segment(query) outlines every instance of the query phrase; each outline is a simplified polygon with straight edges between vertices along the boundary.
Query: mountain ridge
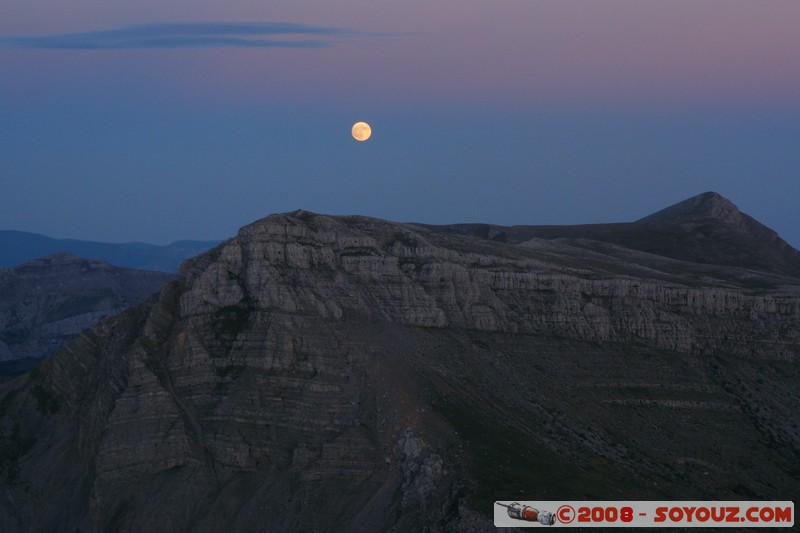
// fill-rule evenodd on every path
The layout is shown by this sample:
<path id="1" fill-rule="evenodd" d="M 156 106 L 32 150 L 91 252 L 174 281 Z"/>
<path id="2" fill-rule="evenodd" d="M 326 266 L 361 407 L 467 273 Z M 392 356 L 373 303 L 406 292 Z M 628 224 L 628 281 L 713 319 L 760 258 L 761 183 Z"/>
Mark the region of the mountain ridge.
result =
<path id="1" fill-rule="evenodd" d="M 203 252 L 218 244 L 221 241 L 201 241 L 183 240 L 162 246 L 138 242 L 122 243 L 110 243 L 69 239 L 55 239 L 35 233 L 12 230 L 0 230 L 0 267 L 13 267 L 34 259 L 60 252 L 67 252 L 83 258 L 102 260 L 115 266 L 145 270 L 169 272 L 176 272 L 181 261 Z"/>
<path id="2" fill-rule="evenodd" d="M 37 371 L 0 386 L 0 530 L 95 530 L 386 530 L 495 531 L 490 519 L 495 500 L 618 499 L 789 499 L 800 492 L 800 398 L 800 279 L 770 266 L 764 270 L 694 263 L 626 248 L 593 248 L 575 239 L 522 238 L 515 244 L 473 234 L 361 217 L 335 217 L 299 211 L 268 216 L 241 228 L 235 237 L 182 264 L 178 278 L 148 301 L 106 321 L 67 345 Z"/>
<path id="3" fill-rule="evenodd" d="M 533 239 L 555 240 L 586 248 L 596 248 L 598 243 L 616 245 L 673 259 L 726 267 L 737 266 L 796 276 L 800 275 L 800 252 L 778 236 L 776 232 L 743 213 L 729 200 L 716 192 L 706 192 L 675 204 L 636 221 L 619 223 L 549 226 L 501 226 L 483 224 L 421 225 L 434 231 L 472 235 L 497 241 L 518 244 Z"/>

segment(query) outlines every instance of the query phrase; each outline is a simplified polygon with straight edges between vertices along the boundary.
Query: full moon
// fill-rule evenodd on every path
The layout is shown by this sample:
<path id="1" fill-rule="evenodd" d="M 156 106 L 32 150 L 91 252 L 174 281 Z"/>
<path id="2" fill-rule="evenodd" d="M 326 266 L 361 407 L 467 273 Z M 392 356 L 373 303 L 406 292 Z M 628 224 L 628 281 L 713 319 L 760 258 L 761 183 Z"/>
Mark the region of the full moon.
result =
<path id="1" fill-rule="evenodd" d="M 352 127 L 352 135 L 355 140 L 360 141 L 365 141 L 370 138 L 371 134 L 371 129 L 370 125 L 365 122 L 356 122 Z"/>

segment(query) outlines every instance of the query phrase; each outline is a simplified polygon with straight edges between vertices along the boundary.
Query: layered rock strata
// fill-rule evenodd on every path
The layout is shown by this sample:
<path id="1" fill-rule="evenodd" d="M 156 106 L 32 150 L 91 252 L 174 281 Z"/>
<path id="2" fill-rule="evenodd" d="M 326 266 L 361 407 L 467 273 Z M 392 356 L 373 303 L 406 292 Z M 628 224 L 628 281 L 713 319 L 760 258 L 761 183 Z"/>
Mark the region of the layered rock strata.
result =
<path id="1" fill-rule="evenodd" d="M 236 237 L 182 266 L 179 277 L 152 300 L 106 322 L 72 342 L 40 370 L 0 388 L 2 422 L 0 524 L 1 530 L 222 530 L 321 531 L 491 530 L 491 506 L 497 499 L 788 499 L 800 491 L 800 402 L 795 391 L 800 379 L 800 277 L 750 270 L 745 283 L 740 271 L 696 270 L 685 276 L 651 258 L 627 264 L 613 255 L 546 240 L 517 245 L 361 217 L 328 217 L 301 211 L 271 216 L 241 229 Z"/>

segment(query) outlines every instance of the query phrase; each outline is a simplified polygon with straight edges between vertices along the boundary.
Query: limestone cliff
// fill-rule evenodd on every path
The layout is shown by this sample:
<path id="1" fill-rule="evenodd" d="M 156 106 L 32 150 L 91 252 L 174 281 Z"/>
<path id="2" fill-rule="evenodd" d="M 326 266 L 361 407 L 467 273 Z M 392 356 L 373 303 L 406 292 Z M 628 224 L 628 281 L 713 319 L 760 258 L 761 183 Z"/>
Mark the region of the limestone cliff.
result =
<path id="1" fill-rule="evenodd" d="M 470 233 L 356 217 L 330 217 L 299 211 L 266 218 L 241 229 L 236 237 L 183 265 L 178 277 L 154 299 L 105 322 L 68 345 L 41 368 L 0 388 L 0 530 L 226 531 L 233 530 L 306 531 L 492 531 L 491 508 L 496 499 L 790 499 L 800 493 L 800 401 L 795 393 L 800 379 L 800 279 L 782 270 L 693 263 L 618 245 L 529 237 L 514 244 Z"/>

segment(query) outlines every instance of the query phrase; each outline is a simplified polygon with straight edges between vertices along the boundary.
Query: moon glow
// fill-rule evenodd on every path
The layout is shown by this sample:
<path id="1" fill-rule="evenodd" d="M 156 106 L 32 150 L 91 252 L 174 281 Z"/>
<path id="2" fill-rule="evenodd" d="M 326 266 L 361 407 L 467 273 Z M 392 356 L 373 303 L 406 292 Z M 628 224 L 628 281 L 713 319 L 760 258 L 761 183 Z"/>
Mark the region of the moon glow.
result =
<path id="1" fill-rule="evenodd" d="M 352 127 L 352 135 L 354 139 L 361 142 L 365 141 L 370 138 L 371 134 L 371 127 L 365 122 L 356 122 Z"/>

